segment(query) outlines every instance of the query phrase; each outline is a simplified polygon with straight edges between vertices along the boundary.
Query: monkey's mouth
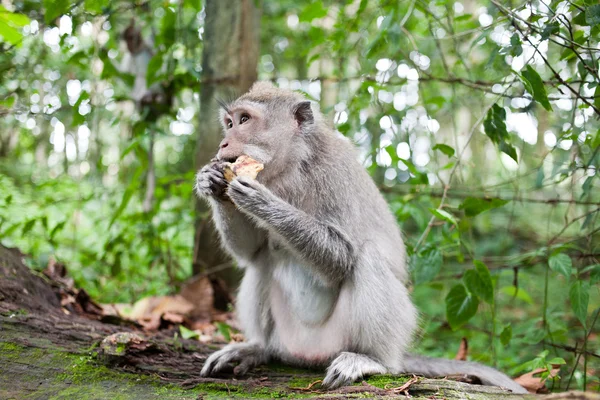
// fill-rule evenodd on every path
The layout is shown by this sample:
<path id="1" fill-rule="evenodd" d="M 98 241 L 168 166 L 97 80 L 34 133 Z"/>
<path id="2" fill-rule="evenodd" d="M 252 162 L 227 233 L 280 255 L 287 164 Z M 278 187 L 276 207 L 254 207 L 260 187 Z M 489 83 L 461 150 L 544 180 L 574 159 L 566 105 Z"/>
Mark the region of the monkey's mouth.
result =
<path id="1" fill-rule="evenodd" d="M 227 156 L 229 157 L 217 157 L 218 162 L 219 161 L 232 163 L 236 161 L 238 157 L 237 156 L 233 157 L 231 156 Z"/>

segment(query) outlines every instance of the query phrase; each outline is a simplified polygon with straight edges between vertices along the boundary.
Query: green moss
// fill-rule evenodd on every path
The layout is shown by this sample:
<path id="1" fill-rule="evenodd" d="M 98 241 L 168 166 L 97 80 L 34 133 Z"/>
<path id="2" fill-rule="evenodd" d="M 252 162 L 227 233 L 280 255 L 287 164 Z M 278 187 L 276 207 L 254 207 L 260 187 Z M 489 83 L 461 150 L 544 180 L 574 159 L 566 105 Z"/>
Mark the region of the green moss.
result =
<path id="1" fill-rule="evenodd" d="M 9 317 L 9 318 L 13 318 L 21 316 L 25 316 L 28 315 L 28 311 L 25 309 L 20 309 L 16 310 L 10 311 L 0 313 L 0 316 Z"/>
<path id="2" fill-rule="evenodd" d="M 383 389 L 395 387 L 399 387 L 408 381 L 410 377 L 403 376 L 385 375 L 374 375 L 365 380 L 369 383 L 369 384 Z"/>
<path id="3" fill-rule="evenodd" d="M 297 377 L 291 379 L 288 384 L 289 387 L 293 389 L 305 388 L 312 384 L 314 382 L 323 378 L 319 378 L 315 376 L 295 376 Z"/>

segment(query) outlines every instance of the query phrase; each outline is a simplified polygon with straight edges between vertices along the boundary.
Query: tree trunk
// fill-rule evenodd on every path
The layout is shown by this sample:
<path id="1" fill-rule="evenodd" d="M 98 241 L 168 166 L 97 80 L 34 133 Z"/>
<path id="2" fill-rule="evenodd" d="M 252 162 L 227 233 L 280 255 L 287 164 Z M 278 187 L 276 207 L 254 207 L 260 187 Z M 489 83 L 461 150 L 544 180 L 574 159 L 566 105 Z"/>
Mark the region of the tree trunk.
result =
<path id="1" fill-rule="evenodd" d="M 200 101 L 199 123 L 200 131 L 198 135 L 195 162 L 197 170 L 208 163 L 216 153 L 221 137 L 221 127 L 218 117 L 219 108 L 217 100 L 230 100 L 248 90 L 257 77 L 257 65 L 259 53 L 259 35 L 260 9 L 254 0 L 239 0 L 235 1 L 207 0 L 202 67 L 202 81 Z M 193 274 L 204 273 L 228 262 L 227 256 L 220 250 L 217 234 L 210 220 L 208 205 L 202 200 L 196 200 L 196 222 L 195 245 L 193 259 Z M 230 284 L 235 283 L 237 274 L 231 268 L 223 270 L 218 275 Z"/>

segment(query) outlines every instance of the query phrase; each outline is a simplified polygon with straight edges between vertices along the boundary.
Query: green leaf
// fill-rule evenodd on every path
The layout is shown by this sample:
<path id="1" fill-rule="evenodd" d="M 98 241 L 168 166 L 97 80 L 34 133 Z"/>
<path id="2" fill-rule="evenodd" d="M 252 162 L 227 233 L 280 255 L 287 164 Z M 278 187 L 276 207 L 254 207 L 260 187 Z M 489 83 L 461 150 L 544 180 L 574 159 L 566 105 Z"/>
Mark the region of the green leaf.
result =
<path id="1" fill-rule="evenodd" d="M 439 219 L 444 220 L 454 225 L 458 225 L 458 223 L 454 216 L 446 211 L 441 209 L 439 209 L 429 208 L 430 212 Z"/>
<path id="2" fill-rule="evenodd" d="M 464 210 L 466 216 L 471 217 L 475 216 L 485 211 L 503 206 L 509 202 L 509 200 L 506 200 L 494 198 L 479 198 L 467 197 L 459 207 L 459 208 Z"/>
<path id="3" fill-rule="evenodd" d="M 47 24 L 52 24 L 56 19 L 62 15 L 67 13 L 70 7 L 71 3 L 69 0 L 43 0 L 43 4 L 45 9 L 44 19 Z"/>
<path id="4" fill-rule="evenodd" d="M 0 19 L 0 42 L 3 41 L 15 46 L 20 46 L 22 38 L 21 32 L 17 29 L 11 26 L 5 21 Z"/>
<path id="5" fill-rule="evenodd" d="M 228 343 L 231 339 L 231 328 L 228 324 L 221 322 L 216 322 L 217 328 L 219 332 L 225 339 Z"/>
<path id="6" fill-rule="evenodd" d="M 566 364 L 566 362 L 563 358 L 557 357 L 554 358 L 546 362 L 549 364 L 554 365 L 562 365 Z"/>
<path id="7" fill-rule="evenodd" d="M 118 76 L 119 72 L 110 59 L 106 50 L 102 50 L 99 55 L 100 60 L 103 62 L 103 67 L 101 75 L 101 79 L 105 79 L 110 78 L 114 76 Z"/>
<path id="8" fill-rule="evenodd" d="M 325 17 L 328 13 L 328 9 L 324 6 L 322 1 L 315 1 L 310 3 L 305 7 L 303 8 L 298 17 L 300 22 L 311 22 L 313 19 Z"/>
<path id="9" fill-rule="evenodd" d="M 21 235 L 24 236 L 29 232 L 31 231 L 35 224 L 37 220 L 35 219 L 29 219 L 24 225 L 22 229 Z"/>
<path id="10" fill-rule="evenodd" d="M 521 55 L 523 52 L 522 44 L 518 33 L 516 33 L 512 35 L 510 42 L 511 44 L 511 48 L 510 53 L 513 57 L 517 57 Z"/>
<path id="11" fill-rule="evenodd" d="M 180 334 L 183 339 L 190 339 L 199 338 L 200 334 L 196 331 L 191 330 L 182 325 L 179 325 Z"/>
<path id="12" fill-rule="evenodd" d="M 550 36 L 554 34 L 554 35 L 559 33 L 559 26 L 558 22 L 551 22 L 553 23 L 546 24 L 541 34 L 541 40 L 547 40 Z"/>
<path id="13" fill-rule="evenodd" d="M 474 260 L 475 269 L 466 271 L 463 277 L 465 284 L 469 291 L 485 301 L 489 304 L 493 304 L 494 300 L 494 289 L 490 273 L 486 265 L 480 261 Z"/>
<path id="14" fill-rule="evenodd" d="M 8 109 L 12 108 L 16 100 L 16 95 L 12 94 L 14 95 L 9 95 L 9 96 L 0 101 L 0 106 L 1 106 Z"/>
<path id="15" fill-rule="evenodd" d="M 600 85 L 597 85 L 594 92 L 594 106 L 598 108 L 600 108 Z"/>
<path id="16" fill-rule="evenodd" d="M 149 60 L 146 76 L 147 86 L 149 87 L 158 80 L 160 70 L 163 64 L 163 52 L 158 52 Z"/>
<path id="17" fill-rule="evenodd" d="M 595 4 L 597 5 L 592 5 L 586 8 L 585 13 L 585 20 L 588 25 L 593 26 L 600 24 L 600 4 Z"/>
<path id="18" fill-rule="evenodd" d="M 584 281 L 577 280 L 572 283 L 569 293 L 569 296 L 572 308 L 575 314 L 584 327 L 587 327 L 587 311 L 589 300 L 589 283 Z"/>
<path id="19" fill-rule="evenodd" d="M 522 288 L 516 288 L 515 286 L 511 285 L 510 286 L 506 286 L 500 289 L 501 292 L 509 296 L 510 297 L 514 297 L 519 299 L 529 304 L 533 304 L 533 301 L 530 295 Z"/>
<path id="20" fill-rule="evenodd" d="M 12 12 L 0 5 L 0 20 L 4 21 L 9 25 L 16 28 L 22 28 L 30 23 L 30 19 L 25 15 L 17 13 Z"/>
<path id="21" fill-rule="evenodd" d="M 504 327 L 504 328 L 500 334 L 500 339 L 501 343 L 505 346 L 507 346 L 512 338 L 512 326 L 509 324 Z"/>
<path id="22" fill-rule="evenodd" d="M 58 223 L 57 223 L 51 231 L 49 237 L 50 235 L 50 240 L 53 240 L 54 236 L 60 231 L 63 229 L 67 221 L 66 220 Z"/>
<path id="23" fill-rule="evenodd" d="M 475 295 L 468 293 L 465 287 L 461 284 L 456 284 L 450 291 L 445 299 L 446 305 L 446 313 L 447 319 L 452 329 L 455 330 L 462 326 L 476 314 L 479 303 L 478 299 Z"/>
<path id="24" fill-rule="evenodd" d="M 533 98 L 543 106 L 547 111 L 552 111 L 552 107 L 549 101 L 543 81 L 538 73 L 529 65 L 527 65 L 525 70 L 522 72 L 522 76 L 523 80 L 528 82 L 529 85 L 528 90 L 532 94 Z"/>
<path id="25" fill-rule="evenodd" d="M 516 151 L 513 146 L 508 143 L 509 137 L 507 130 L 505 121 L 506 119 L 506 111 L 501 107 L 496 104 L 494 104 L 488 112 L 484 121 L 484 129 L 485 133 L 492 141 L 494 143 L 499 146 L 499 149 L 507 154 L 517 162 L 518 162 Z"/>
<path id="26" fill-rule="evenodd" d="M 116 220 L 126 208 L 130 200 L 133 195 L 137 190 L 140 184 L 140 178 L 144 170 L 141 165 L 136 171 L 132 179 L 126 189 L 124 193 L 120 203 L 109 224 L 109 229 L 113 225 Z"/>
<path id="27" fill-rule="evenodd" d="M 100 14 L 103 12 L 103 7 L 105 4 L 109 4 L 109 3 L 102 0 L 84 0 L 84 6 L 85 10 L 91 12 L 91 13 Z"/>
<path id="28" fill-rule="evenodd" d="M 595 284 L 599 282 L 600 282 L 600 264 L 596 264 L 585 267 L 583 270 L 582 269 L 580 274 L 589 273 L 590 277 L 590 284 Z"/>
<path id="29" fill-rule="evenodd" d="M 414 254 L 411 258 L 411 268 L 414 282 L 417 285 L 429 282 L 438 274 L 441 268 L 443 258 L 441 253 L 438 249 L 430 247 L 417 254 Z"/>
<path id="30" fill-rule="evenodd" d="M 437 144 L 431 149 L 441 151 L 441 152 L 449 157 L 451 157 L 455 154 L 455 150 L 451 147 L 447 145 L 443 144 Z"/>
<path id="31" fill-rule="evenodd" d="M 549 267 L 553 270 L 563 275 L 567 278 L 569 278 L 572 272 L 572 261 L 570 257 L 566 254 L 562 253 L 558 253 L 550 256 L 549 261 Z"/>

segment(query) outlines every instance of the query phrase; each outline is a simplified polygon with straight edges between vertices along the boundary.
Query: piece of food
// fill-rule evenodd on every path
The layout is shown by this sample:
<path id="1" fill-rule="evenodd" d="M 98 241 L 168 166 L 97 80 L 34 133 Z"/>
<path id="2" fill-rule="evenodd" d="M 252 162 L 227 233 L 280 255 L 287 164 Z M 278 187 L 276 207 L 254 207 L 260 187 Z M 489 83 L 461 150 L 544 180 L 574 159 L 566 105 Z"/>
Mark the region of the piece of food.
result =
<path id="1" fill-rule="evenodd" d="M 264 169 L 264 165 L 248 156 L 242 155 L 233 163 L 225 163 L 224 168 L 224 176 L 227 181 L 230 182 L 238 176 L 248 177 L 256 180 L 258 173 Z"/>

